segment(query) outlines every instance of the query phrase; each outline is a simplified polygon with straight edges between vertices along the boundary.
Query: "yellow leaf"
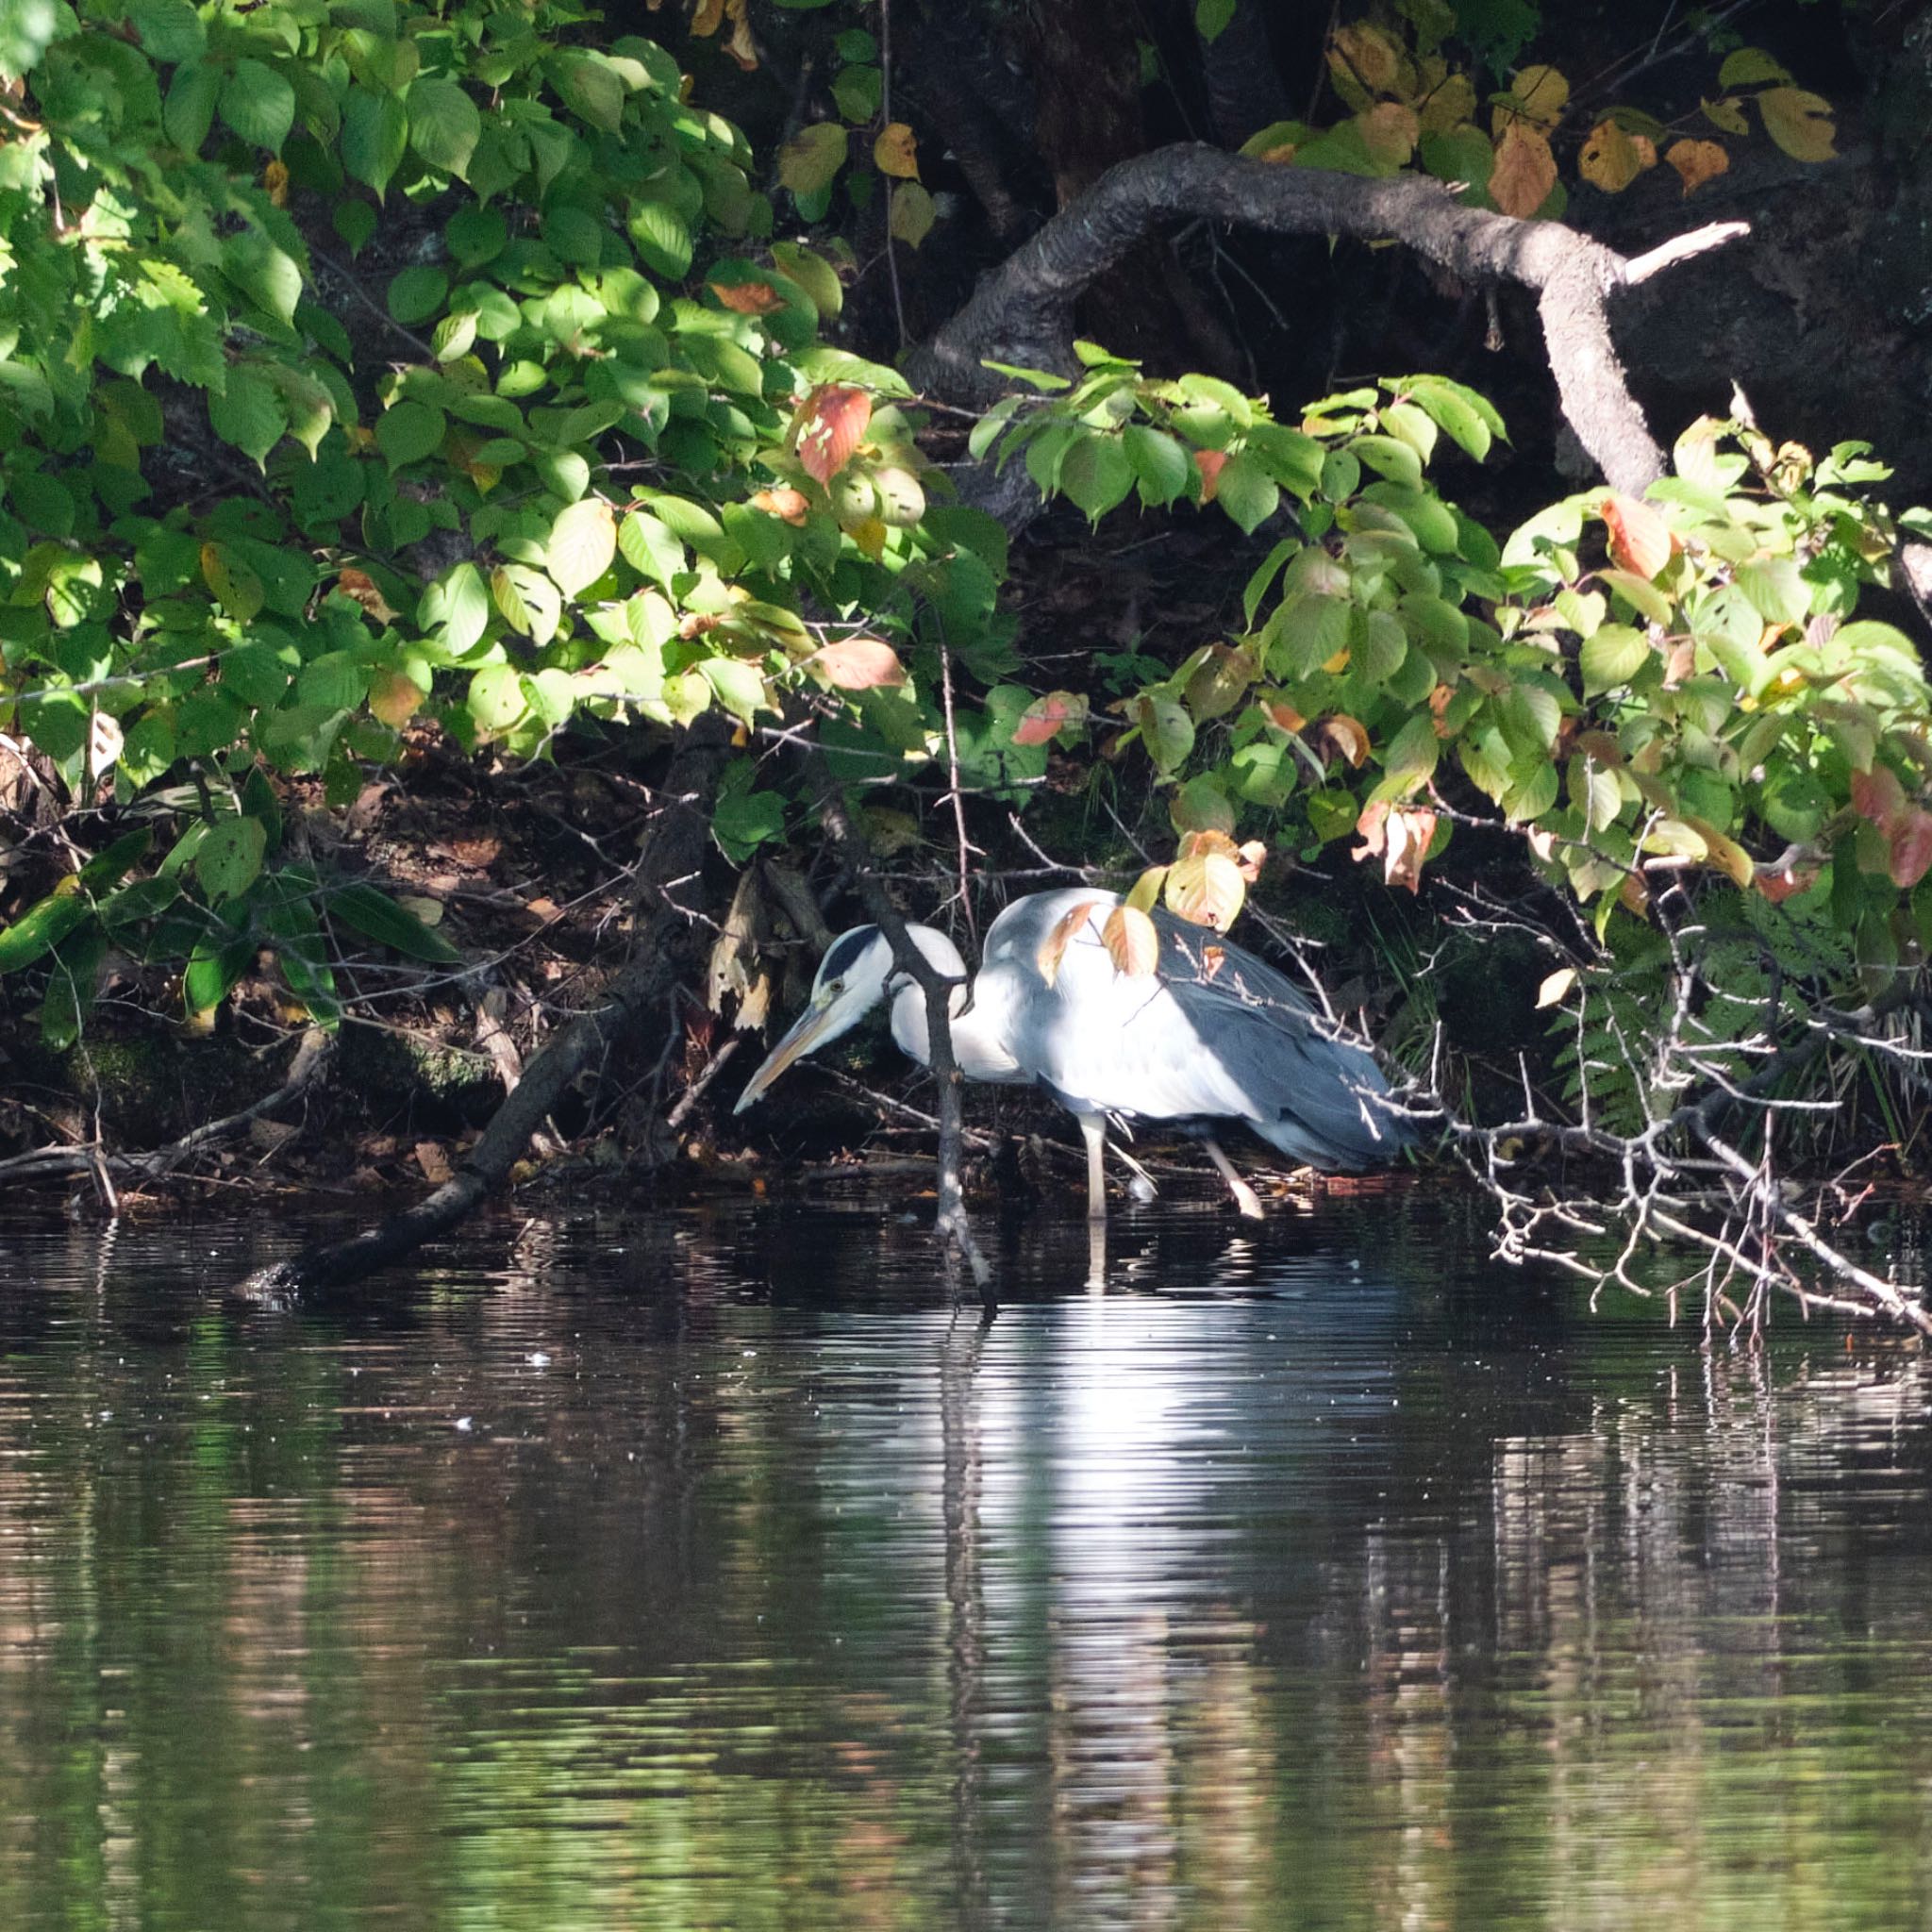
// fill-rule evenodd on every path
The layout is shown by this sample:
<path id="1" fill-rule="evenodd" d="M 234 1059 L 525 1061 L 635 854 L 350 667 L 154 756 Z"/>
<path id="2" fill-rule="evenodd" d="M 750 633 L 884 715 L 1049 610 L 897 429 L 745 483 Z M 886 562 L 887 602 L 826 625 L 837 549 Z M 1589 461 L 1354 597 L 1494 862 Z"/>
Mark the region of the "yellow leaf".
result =
<path id="1" fill-rule="evenodd" d="M 1125 898 L 1125 904 L 1141 911 L 1150 911 L 1158 899 L 1168 868 L 1158 866 L 1146 868 Z"/>
<path id="2" fill-rule="evenodd" d="M 1420 126 L 1424 133 L 1441 133 L 1474 120 L 1477 105 L 1474 88 L 1466 75 L 1458 73 L 1449 75 L 1430 92 L 1420 107 Z"/>
<path id="3" fill-rule="evenodd" d="M 1549 974 L 1540 985 L 1536 1005 L 1538 1010 L 1558 1004 L 1565 998 L 1577 977 L 1576 969 L 1565 966 Z"/>
<path id="4" fill-rule="evenodd" d="M 1224 931 L 1239 913 L 1245 897 L 1245 883 L 1237 860 L 1216 850 L 1200 850 L 1177 860 L 1167 872 L 1163 894 L 1169 909 L 1187 922 Z"/>
<path id="5" fill-rule="evenodd" d="M 1128 977 L 1152 976 L 1158 963 L 1159 946 L 1158 931 L 1146 911 L 1125 904 L 1114 908 L 1104 924 L 1102 941 L 1117 972 Z"/>
<path id="6" fill-rule="evenodd" d="M 1508 103 L 1497 107 L 1496 131 L 1500 133 L 1506 121 L 1525 118 L 1545 129 L 1555 125 L 1570 97 L 1570 87 L 1566 77 L 1553 66 L 1539 64 L 1520 69 L 1511 81 Z"/>
<path id="7" fill-rule="evenodd" d="M 1393 93 L 1406 92 L 1404 85 L 1405 56 L 1390 35 L 1379 27 L 1363 23 L 1341 26 L 1329 39 L 1329 64 L 1339 82 L 1346 75 L 1370 93 Z"/>
<path id="8" fill-rule="evenodd" d="M 724 0 L 697 0 L 689 29 L 694 36 L 708 37 L 716 33 L 724 18 L 725 8 Z"/>
<path id="9" fill-rule="evenodd" d="M 290 175 L 288 166 L 278 158 L 272 158 L 263 171 L 263 186 L 273 206 L 276 208 L 286 208 L 289 194 Z"/>
<path id="10" fill-rule="evenodd" d="M 891 237 L 917 250 L 934 225 L 937 211 L 933 198 L 927 191 L 916 181 L 906 181 L 892 191 L 889 228 Z"/>
<path id="11" fill-rule="evenodd" d="M 1496 145 L 1496 157 L 1488 190 L 1499 211 L 1524 220 L 1533 215 L 1547 198 L 1557 180 L 1557 165 L 1545 135 L 1523 120 L 1511 119 L 1502 131 Z"/>
<path id="12" fill-rule="evenodd" d="M 1357 122 L 1365 145 L 1376 163 L 1397 169 L 1409 160 L 1420 134 L 1420 124 L 1414 109 L 1397 101 L 1382 101 L 1357 115 Z"/>
<path id="13" fill-rule="evenodd" d="M 1767 131 L 1783 152 L 1804 162 L 1820 162 L 1836 158 L 1835 128 L 1830 103 L 1817 94 L 1790 87 L 1776 87 L 1755 96 Z"/>
<path id="14" fill-rule="evenodd" d="M 1727 151 L 1718 142 L 1700 140 L 1682 140 L 1673 144 L 1664 157 L 1668 164 L 1678 173 L 1683 182 L 1683 193 L 1686 197 L 1704 182 L 1726 171 L 1729 163 Z"/>
<path id="15" fill-rule="evenodd" d="M 1579 158 L 1579 171 L 1584 179 L 1607 192 L 1617 193 L 1627 188 L 1641 171 L 1642 163 L 1633 139 L 1611 120 L 1606 119 L 1594 127 L 1585 141 Z"/>
<path id="16" fill-rule="evenodd" d="M 872 516 L 860 520 L 849 532 L 859 550 L 875 562 L 883 554 L 890 533 L 887 525 L 879 517 Z"/>
<path id="17" fill-rule="evenodd" d="M 1701 100 L 1700 106 L 1705 117 L 1723 131 L 1740 136 L 1748 134 L 1749 125 L 1740 102 L 1737 96 L 1724 96 L 1715 100 Z"/>
<path id="18" fill-rule="evenodd" d="M 882 174 L 900 179 L 916 181 L 919 177 L 915 135 L 907 124 L 895 122 L 886 125 L 875 139 L 874 148 L 874 162 Z"/>

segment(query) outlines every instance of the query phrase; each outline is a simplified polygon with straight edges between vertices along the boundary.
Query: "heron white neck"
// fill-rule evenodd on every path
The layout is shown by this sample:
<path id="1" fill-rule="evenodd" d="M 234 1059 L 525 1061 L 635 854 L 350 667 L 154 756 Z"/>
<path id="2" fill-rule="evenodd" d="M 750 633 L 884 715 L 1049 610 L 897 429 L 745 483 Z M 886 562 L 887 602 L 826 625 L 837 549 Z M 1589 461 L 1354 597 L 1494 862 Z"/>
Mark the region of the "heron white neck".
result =
<path id="1" fill-rule="evenodd" d="M 956 984 L 948 990 L 948 1008 L 955 1058 L 966 1079 L 982 1082 L 1008 1082 L 1025 1078 L 1000 1040 L 998 1018 L 980 1004 L 978 982 Z M 917 983 L 907 980 L 894 994 L 891 1007 L 891 1032 L 900 1050 L 927 1067 L 931 1062 L 925 992 Z M 966 981 L 967 970 L 963 958 L 946 936 L 928 926 L 908 925 L 908 932 L 928 961 L 946 978 Z"/>

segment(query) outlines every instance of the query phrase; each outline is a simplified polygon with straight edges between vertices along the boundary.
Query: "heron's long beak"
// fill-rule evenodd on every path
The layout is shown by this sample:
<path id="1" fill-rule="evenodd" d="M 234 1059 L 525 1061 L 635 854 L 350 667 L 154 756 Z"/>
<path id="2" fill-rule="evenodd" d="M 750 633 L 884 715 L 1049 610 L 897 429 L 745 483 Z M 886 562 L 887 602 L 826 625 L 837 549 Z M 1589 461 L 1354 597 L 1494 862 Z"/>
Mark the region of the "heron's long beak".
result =
<path id="1" fill-rule="evenodd" d="M 758 1101 L 795 1060 L 809 1054 L 825 1038 L 833 1017 L 833 1001 L 822 993 L 785 1034 L 752 1076 L 733 1110 L 740 1114 Z"/>

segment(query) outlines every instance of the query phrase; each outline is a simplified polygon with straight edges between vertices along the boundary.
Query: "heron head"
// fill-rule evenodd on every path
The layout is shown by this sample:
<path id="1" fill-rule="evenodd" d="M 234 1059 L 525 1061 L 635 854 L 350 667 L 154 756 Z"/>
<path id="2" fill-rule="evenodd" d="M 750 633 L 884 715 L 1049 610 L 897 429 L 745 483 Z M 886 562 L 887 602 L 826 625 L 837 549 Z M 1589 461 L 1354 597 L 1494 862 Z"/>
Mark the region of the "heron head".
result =
<path id="1" fill-rule="evenodd" d="M 777 1042 L 747 1084 L 733 1111 L 741 1113 L 760 1097 L 791 1064 L 848 1032 L 885 996 L 895 975 L 891 945 L 876 925 L 864 925 L 842 934 L 828 947 L 816 974 L 809 1003 L 798 1019 Z"/>

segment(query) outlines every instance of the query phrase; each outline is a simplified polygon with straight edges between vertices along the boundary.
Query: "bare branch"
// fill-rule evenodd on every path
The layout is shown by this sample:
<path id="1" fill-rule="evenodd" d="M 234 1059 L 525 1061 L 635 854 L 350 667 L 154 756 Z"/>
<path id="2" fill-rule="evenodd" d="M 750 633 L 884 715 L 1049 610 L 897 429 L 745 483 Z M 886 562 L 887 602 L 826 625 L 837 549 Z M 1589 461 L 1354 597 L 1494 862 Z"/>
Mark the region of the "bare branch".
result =
<path id="1" fill-rule="evenodd" d="M 1198 144 L 1178 144 L 1139 156 L 1113 168 L 981 282 L 974 297 L 912 360 L 916 380 L 958 400 L 987 404 L 1002 391 L 1003 380 L 982 366 L 990 358 L 1051 369 L 1070 369 L 1073 303 L 1093 281 L 1150 236 L 1178 222 L 1203 217 L 1276 234 L 1324 234 L 1395 240 L 1471 282 L 1511 281 L 1536 291 L 1550 360 L 1570 425 L 1615 488 L 1637 492 L 1664 471 L 1663 456 L 1629 391 L 1610 334 L 1607 300 L 1617 289 L 1744 233 L 1744 224 L 1717 225 L 1650 251 L 1634 262 L 1558 222 L 1520 220 L 1462 206 L 1450 186 L 1421 176 L 1373 179 L 1270 164 Z"/>

